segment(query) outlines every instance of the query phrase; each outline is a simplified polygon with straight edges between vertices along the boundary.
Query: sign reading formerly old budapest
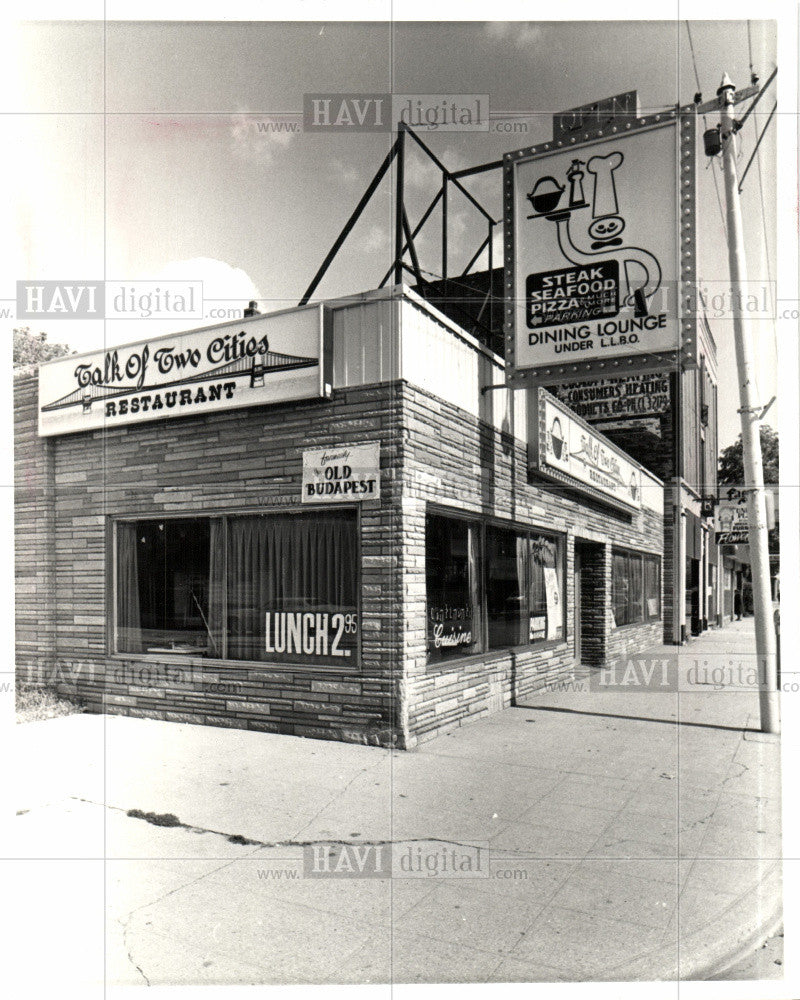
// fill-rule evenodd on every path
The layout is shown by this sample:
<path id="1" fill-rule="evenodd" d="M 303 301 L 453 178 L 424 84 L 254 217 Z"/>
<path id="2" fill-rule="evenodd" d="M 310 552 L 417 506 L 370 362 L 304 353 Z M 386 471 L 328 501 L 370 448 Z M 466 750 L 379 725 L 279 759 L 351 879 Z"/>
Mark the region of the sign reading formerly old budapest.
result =
<path id="1" fill-rule="evenodd" d="M 67 356 L 41 365 L 39 377 L 39 434 L 43 436 L 77 432 L 165 418 L 196 415 L 220 410 L 322 396 L 330 392 L 330 373 L 326 370 L 331 351 L 323 307 L 314 305 L 163 337 L 88 354 Z"/>
<path id="2" fill-rule="evenodd" d="M 534 445 L 533 463 L 539 472 L 579 488 L 587 488 L 629 508 L 640 509 L 642 505 L 642 469 L 623 452 L 573 413 L 570 409 L 541 387 L 538 391 L 538 406 L 532 416 L 537 425 L 535 434 L 529 436 Z"/>
<path id="3" fill-rule="evenodd" d="M 507 330 L 510 336 L 508 359 L 511 376 L 555 374 L 567 366 L 580 365 L 579 371 L 610 369 L 614 359 L 637 358 L 635 371 L 691 352 L 691 330 L 682 331 L 679 303 L 679 210 L 693 194 L 694 160 L 686 160 L 686 189 L 678 189 L 679 159 L 678 117 L 675 112 L 636 120 L 627 114 L 592 132 L 567 140 L 561 134 L 552 141 L 505 155 L 505 237 L 511 259 L 506 276 Z M 690 235 L 685 262 L 694 258 Z"/>
<path id="4" fill-rule="evenodd" d="M 370 500 L 380 498 L 380 442 L 358 445 L 343 445 L 303 451 L 301 502 L 313 503 Z"/>

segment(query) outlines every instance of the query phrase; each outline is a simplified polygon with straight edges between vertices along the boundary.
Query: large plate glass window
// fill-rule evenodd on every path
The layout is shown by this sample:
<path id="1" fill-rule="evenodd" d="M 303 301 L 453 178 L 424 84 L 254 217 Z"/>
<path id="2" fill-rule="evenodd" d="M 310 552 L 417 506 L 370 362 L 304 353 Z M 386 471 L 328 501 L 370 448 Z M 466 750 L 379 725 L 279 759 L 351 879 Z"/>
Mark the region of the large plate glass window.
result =
<path id="1" fill-rule="evenodd" d="M 359 650 L 359 574 L 356 515 L 351 511 L 318 511 L 288 514 L 248 515 L 207 518 L 155 519 L 116 523 L 116 651 L 128 653 L 183 653 L 235 660 L 337 664 L 357 662 Z"/>
<path id="2" fill-rule="evenodd" d="M 614 550 L 612 569 L 612 603 L 614 622 L 617 627 L 659 618 L 661 611 L 660 602 L 660 561 L 658 557 L 620 550 Z"/>
<path id="3" fill-rule="evenodd" d="M 429 513 L 426 519 L 426 564 L 427 620 L 426 632 L 428 659 L 434 661 L 476 653 L 482 650 L 481 634 L 479 580 L 479 525 L 469 521 Z"/>

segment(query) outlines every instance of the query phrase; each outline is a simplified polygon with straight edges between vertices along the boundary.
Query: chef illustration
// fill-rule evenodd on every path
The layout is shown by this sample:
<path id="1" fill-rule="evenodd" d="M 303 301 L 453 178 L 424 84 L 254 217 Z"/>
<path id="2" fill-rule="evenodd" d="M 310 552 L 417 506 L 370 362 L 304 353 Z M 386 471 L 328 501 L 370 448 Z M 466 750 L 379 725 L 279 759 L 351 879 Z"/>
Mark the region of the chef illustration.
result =
<path id="1" fill-rule="evenodd" d="M 551 177 L 541 177 L 528 197 L 535 213 L 527 218 L 547 218 L 556 224 L 559 247 L 565 258 L 574 265 L 595 265 L 599 258 L 616 261 L 625 279 L 626 293 L 621 304 L 634 307 L 634 316 L 645 317 L 649 312 L 648 301 L 661 286 L 661 268 L 655 256 L 643 248 L 625 245 L 621 235 L 625 228 L 625 221 L 619 210 L 614 174 L 624 162 L 624 154 L 616 151 L 604 156 L 593 155 L 585 165 L 587 173 L 593 177 L 592 219 L 587 230 L 591 243 L 590 248 L 585 250 L 575 245 L 570 226 L 572 213 L 588 206 L 583 193 L 584 161 L 574 159 L 566 175 L 570 185 L 568 206 L 561 208 L 557 207 L 566 188 Z"/>

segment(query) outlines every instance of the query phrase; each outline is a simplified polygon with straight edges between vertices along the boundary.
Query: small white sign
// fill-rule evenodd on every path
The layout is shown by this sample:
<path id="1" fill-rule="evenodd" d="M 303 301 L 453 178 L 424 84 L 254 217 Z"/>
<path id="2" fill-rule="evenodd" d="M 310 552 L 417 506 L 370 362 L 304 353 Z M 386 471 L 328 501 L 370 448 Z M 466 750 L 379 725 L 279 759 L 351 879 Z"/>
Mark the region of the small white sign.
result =
<path id="1" fill-rule="evenodd" d="M 302 503 L 315 503 L 372 500 L 380 498 L 380 442 L 348 446 L 343 445 L 304 451 L 302 474 Z"/>
<path id="2" fill-rule="evenodd" d="M 547 639 L 551 640 L 559 637 L 563 619 L 563 614 L 560 599 L 560 592 L 557 574 L 555 568 L 544 566 L 544 580 L 547 614 Z"/>

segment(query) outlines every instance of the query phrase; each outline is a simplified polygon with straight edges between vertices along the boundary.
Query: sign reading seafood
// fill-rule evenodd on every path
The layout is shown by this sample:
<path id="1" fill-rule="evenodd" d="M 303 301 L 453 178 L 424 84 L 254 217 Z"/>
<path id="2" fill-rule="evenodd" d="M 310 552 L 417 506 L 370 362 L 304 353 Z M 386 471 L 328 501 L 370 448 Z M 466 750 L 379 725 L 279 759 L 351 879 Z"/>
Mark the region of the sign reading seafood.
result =
<path id="1" fill-rule="evenodd" d="M 506 155 L 506 242 L 512 235 L 513 271 L 507 287 L 507 330 L 512 333 L 511 367 L 532 372 L 554 366 L 677 351 L 682 347 L 679 308 L 679 214 L 677 118 L 659 115 L 661 120 L 647 120 L 648 127 L 607 128 L 598 138 L 580 143 L 553 142 Z"/>

